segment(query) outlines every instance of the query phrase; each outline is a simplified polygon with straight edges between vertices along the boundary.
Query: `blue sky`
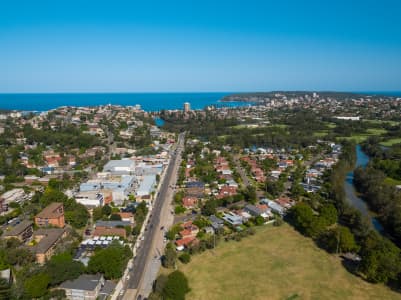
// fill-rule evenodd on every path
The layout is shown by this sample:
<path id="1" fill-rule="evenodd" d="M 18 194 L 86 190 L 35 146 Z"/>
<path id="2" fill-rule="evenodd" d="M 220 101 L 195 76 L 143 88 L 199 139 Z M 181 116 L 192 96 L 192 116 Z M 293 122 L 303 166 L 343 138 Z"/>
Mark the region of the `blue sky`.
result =
<path id="1" fill-rule="evenodd" d="M 0 92 L 147 92 L 309 90 L 386 91 L 401 90 L 401 26 L 398 20 L 401 12 L 401 1 L 379 1 L 366 0 L 306 1 L 285 0 L 277 1 L 216 1 L 117 1 L 73 1 L 12 1 L 0 0 Z"/>

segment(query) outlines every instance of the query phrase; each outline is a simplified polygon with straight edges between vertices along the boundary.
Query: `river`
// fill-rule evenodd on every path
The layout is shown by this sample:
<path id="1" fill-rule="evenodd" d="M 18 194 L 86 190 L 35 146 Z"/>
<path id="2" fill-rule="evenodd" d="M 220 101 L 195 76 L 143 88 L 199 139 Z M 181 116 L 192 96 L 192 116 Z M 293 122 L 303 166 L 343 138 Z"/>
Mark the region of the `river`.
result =
<path id="1" fill-rule="evenodd" d="M 352 171 L 347 174 L 345 181 L 344 188 L 346 196 L 347 201 L 354 207 L 361 212 L 362 216 L 367 217 L 370 221 L 373 227 L 379 232 L 383 232 L 383 228 L 377 219 L 373 217 L 365 201 L 360 198 L 357 193 L 353 184 L 354 172 Z M 368 163 L 370 159 L 362 150 L 360 145 L 356 145 L 356 150 L 357 158 L 356 167 L 360 166 L 364 169 Z"/>

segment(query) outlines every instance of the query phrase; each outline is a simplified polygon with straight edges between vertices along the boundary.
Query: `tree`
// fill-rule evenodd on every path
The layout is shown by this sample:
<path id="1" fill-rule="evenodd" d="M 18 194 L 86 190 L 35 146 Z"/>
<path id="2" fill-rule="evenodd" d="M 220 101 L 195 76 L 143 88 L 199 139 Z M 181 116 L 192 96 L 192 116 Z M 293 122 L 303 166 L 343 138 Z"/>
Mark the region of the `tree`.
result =
<path id="1" fill-rule="evenodd" d="M 12 265 L 17 265 L 22 266 L 29 263 L 34 262 L 35 258 L 33 254 L 29 249 L 21 248 L 15 248 L 13 249 L 8 249 L 7 252 L 7 261 Z"/>
<path id="2" fill-rule="evenodd" d="M 193 222 L 194 225 L 199 226 L 197 227 L 201 229 L 203 228 L 210 225 L 210 221 L 208 219 L 201 216 L 198 216 Z"/>
<path id="3" fill-rule="evenodd" d="M 24 283 L 24 287 L 26 295 L 32 299 L 33 298 L 38 298 L 44 296 L 47 292 L 47 288 L 50 282 L 50 277 L 48 274 L 44 273 L 39 273 L 37 274 L 32 276 L 27 279 Z"/>
<path id="4" fill-rule="evenodd" d="M 401 271 L 400 250 L 392 242 L 385 238 L 379 236 L 375 233 L 371 233 L 366 239 L 362 248 L 361 255 L 362 260 L 361 263 L 361 271 L 365 274 L 367 279 L 372 282 L 388 282 L 388 280 L 395 280 L 400 272 Z"/>
<path id="5" fill-rule="evenodd" d="M 59 190 L 57 190 L 48 186 L 41 197 L 39 201 L 42 207 L 45 207 L 49 205 L 50 203 L 55 202 L 62 202 L 66 201 L 67 197 L 64 193 Z"/>
<path id="6" fill-rule="evenodd" d="M 167 281 L 163 290 L 163 296 L 167 299 L 181 300 L 185 300 L 185 296 L 190 290 L 189 288 L 187 279 L 183 273 L 179 271 L 175 271 L 168 275 Z"/>
<path id="7" fill-rule="evenodd" d="M 7 280 L 3 278 L 0 278 L 0 299 L 10 299 L 11 297 L 11 287 Z"/>
<path id="8" fill-rule="evenodd" d="M 107 204 L 103 206 L 102 209 L 102 215 L 104 215 L 109 216 L 112 212 L 112 208 L 108 205 Z"/>
<path id="9" fill-rule="evenodd" d="M 302 232 L 302 233 L 307 234 L 312 222 L 314 217 L 313 212 L 310 206 L 305 203 L 299 203 L 292 207 L 290 211 L 290 217 L 292 220 L 295 227 Z"/>
<path id="10" fill-rule="evenodd" d="M 101 219 L 102 219 L 103 216 L 102 207 L 97 207 L 95 208 L 94 208 L 92 213 L 93 221 L 95 222 Z"/>
<path id="11" fill-rule="evenodd" d="M 211 199 L 208 199 L 204 205 L 201 210 L 202 214 L 208 216 L 212 215 L 216 213 L 217 203 L 215 200 Z"/>
<path id="12" fill-rule="evenodd" d="M 179 256 L 179 259 L 182 263 L 186 264 L 190 262 L 191 257 L 189 253 L 185 252 Z"/>
<path id="13" fill-rule="evenodd" d="M 166 247 L 165 253 L 162 260 L 163 266 L 166 268 L 171 268 L 175 267 L 177 256 L 176 250 L 174 249 L 174 245 L 171 243 L 169 243 Z"/>
<path id="14" fill-rule="evenodd" d="M 120 215 L 118 214 L 111 214 L 110 216 L 110 220 L 115 221 L 120 221 L 122 220 Z"/>
<path id="15" fill-rule="evenodd" d="M 90 258 L 87 269 L 90 274 L 103 273 L 106 279 L 117 279 L 122 277 L 124 269 L 128 261 L 132 256 L 132 252 L 128 246 L 122 246 L 117 242 L 113 242 L 110 246 L 104 249 L 97 250 L 94 255 Z"/>
<path id="16" fill-rule="evenodd" d="M 322 207 L 320 210 L 320 217 L 324 218 L 326 221 L 327 226 L 331 225 L 337 222 L 338 214 L 337 210 L 333 204 L 327 204 L 323 206 Z"/>
<path id="17" fill-rule="evenodd" d="M 87 223 L 89 218 L 89 214 L 86 208 L 82 204 L 76 203 L 75 200 L 73 205 L 69 207 L 67 205 L 65 212 L 65 219 L 68 224 L 75 228 L 83 228 Z"/>
<path id="18" fill-rule="evenodd" d="M 261 226 L 259 225 L 263 225 L 265 221 L 263 217 L 261 216 L 257 216 L 255 219 L 255 221 L 256 225 Z"/>
<path id="19" fill-rule="evenodd" d="M 76 278 L 80 276 L 84 271 L 85 267 L 82 263 L 78 261 L 74 261 L 72 257 L 69 253 L 65 252 L 65 253 L 60 254 L 52 256 L 52 257 L 45 267 L 46 271 L 50 276 L 51 280 L 50 281 L 50 285 L 55 286 L 67 280 L 71 280 Z"/>
<path id="20" fill-rule="evenodd" d="M 319 239 L 319 244 L 328 251 L 333 253 L 357 252 L 359 248 L 355 240 L 354 236 L 348 227 L 342 226 L 338 226 L 335 228 L 329 230 L 323 234 Z"/>

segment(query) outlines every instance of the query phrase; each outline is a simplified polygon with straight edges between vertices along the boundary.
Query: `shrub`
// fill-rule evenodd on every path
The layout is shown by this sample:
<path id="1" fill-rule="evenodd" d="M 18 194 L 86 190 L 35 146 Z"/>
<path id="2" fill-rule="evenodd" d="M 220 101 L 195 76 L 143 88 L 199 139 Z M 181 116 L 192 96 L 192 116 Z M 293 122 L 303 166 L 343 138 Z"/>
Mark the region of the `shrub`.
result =
<path id="1" fill-rule="evenodd" d="M 182 263 L 186 264 L 190 262 L 191 257 L 189 253 L 186 252 L 184 253 L 181 255 L 180 255 L 179 259 Z"/>

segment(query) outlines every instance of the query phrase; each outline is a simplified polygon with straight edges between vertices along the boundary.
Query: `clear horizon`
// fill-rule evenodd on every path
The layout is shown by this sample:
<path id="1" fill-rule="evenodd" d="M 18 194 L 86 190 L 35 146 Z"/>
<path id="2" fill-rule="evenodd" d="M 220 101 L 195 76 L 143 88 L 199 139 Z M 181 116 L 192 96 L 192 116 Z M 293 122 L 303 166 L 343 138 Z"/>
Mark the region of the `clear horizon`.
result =
<path id="1" fill-rule="evenodd" d="M 397 23 L 401 10 L 401 3 L 394 0 L 385 0 L 379 3 L 372 0 L 339 1 L 324 3 L 318 0 L 255 1 L 245 4 L 241 1 L 204 1 L 194 4 L 183 1 L 154 1 L 150 3 L 135 1 L 78 1 L 74 0 L 63 3 L 51 1 L 34 2 L 25 0 L 17 2 L 8 2 L 0 4 L 0 93 L 173 93 L 234 91 L 239 92 L 261 92 L 274 90 L 331 91 L 369 91 L 392 92 L 401 90 L 401 26 Z"/>
<path id="2" fill-rule="evenodd" d="M 245 91 L 120 91 L 86 91 L 82 92 L 78 91 L 66 91 L 68 92 L 60 91 L 38 92 L 29 92 L 31 91 L 23 92 L 0 92 L 0 94 L 4 95 L 11 94 L 210 94 L 214 93 L 219 94 L 229 94 L 256 93 L 282 92 L 305 92 L 328 93 L 332 92 L 337 93 L 353 93 L 357 94 L 360 93 L 364 94 L 385 93 L 401 93 L 401 89 L 399 90 L 391 90 L 369 91 L 335 90 L 322 90 L 307 89 L 303 90 L 267 90 Z"/>

